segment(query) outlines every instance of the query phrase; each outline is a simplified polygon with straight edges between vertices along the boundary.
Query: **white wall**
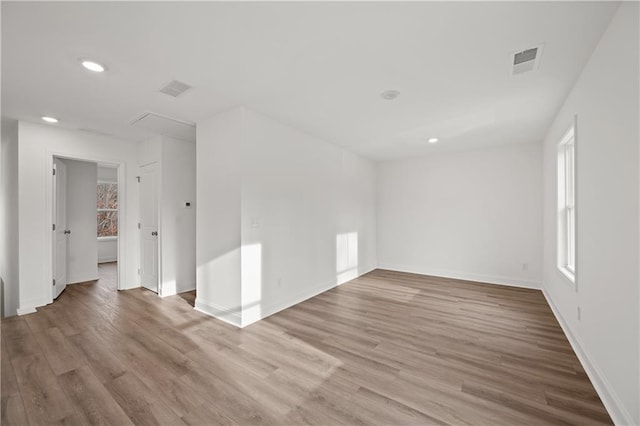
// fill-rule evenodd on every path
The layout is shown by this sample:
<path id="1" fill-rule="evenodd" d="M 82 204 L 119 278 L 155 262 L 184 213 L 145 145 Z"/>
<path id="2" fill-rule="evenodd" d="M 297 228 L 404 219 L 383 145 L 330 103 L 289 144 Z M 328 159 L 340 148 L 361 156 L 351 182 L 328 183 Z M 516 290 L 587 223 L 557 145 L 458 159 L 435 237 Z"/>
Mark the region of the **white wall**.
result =
<path id="1" fill-rule="evenodd" d="M 98 263 L 112 262 L 117 261 L 117 237 L 103 237 L 98 239 L 97 243 Z M 117 183 L 117 168 L 113 167 L 98 166 L 97 173 L 99 182 L 110 182 Z"/>
<path id="2" fill-rule="evenodd" d="M 246 310 L 243 314 L 243 326 L 356 277 L 376 268 L 375 164 L 341 148 L 293 129 L 245 108 L 244 113 L 244 137 L 242 147 L 242 200 L 241 205 L 242 223 L 242 303 Z M 256 268 L 260 273 L 254 276 Z"/>
<path id="3" fill-rule="evenodd" d="M 0 154 L 0 236 L 0 281 L 3 300 L 3 316 L 10 316 L 15 315 L 19 306 L 19 259 L 18 228 L 19 224 L 18 203 L 18 122 L 2 119 L 2 124 Z"/>
<path id="4" fill-rule="evenodd" d="M 162 297 L 196 289 L 196 210 L 195 206 L 196 196 L 196 143 L 183 141 L 164 136 L 162 137 L 160 202 L 161 206 L 161 227 L 160 231 L 161 261 Z M 184 202 L 190 202 L 191 206 L 186 208 Z"/>
<path id="5" fill-rule="evenodd" d="M 68 236 L 67 255 L 67 275 L 69 284 L 94 280 L 98 279 L 97 262 L 97 221 L 96 217 L 97 197 L 97 164 L 83 161 L 63 160 L 67 167 L 67 227 L 72 233 Z"/>
<path id="6" fill-rule="evenodd" d="M 106 238 L 99 238 L 97 241 L 97 263 L 102 263 L 113 262 L 117 261 L 117 238 L 108 237 Z"/>
<path id="7" fill-rule="evenodd" d="M 375 232 L 375 164 L 338 147 L 290 128 L 244 108 L 238 108 L 198 124 L 197 150 L 198 276 L 196 307 L 237 325 L 245 325 L 306 299 L 376 267 Z"/>
<path id="8" fill-rule="evenodd" d="M 541 146 L 536 144 L 496 147 L 473 151 L 440 153 L 420 158 L 386 162 L 378 164 L 378 259 L 380 268 L 493 283 L 539 288 L 542 276 L 542 165 Z"/>
<path id="9" fill-rule="evenodd" d="M 124 220 L 119 223 L 120 235 L 119 242 L 123 260 L 119 266 L 120 278 L 120 289 L 137 287 L 137 223 L 138 199 L 136 189 L 136 144 L 130 142 L 84 132 L 69 130 L 51 126 L 19 122 L 19 142 L 20 148 L 18 157 L 19 191 L 19 265 L 20 293 L 19 313 L 30 313 L 37 307 L 51 302 L 51 231 L 50 227 L 51 209 L 51 167 L 52 155 L 74 158 L 78 158 L 105 163 L 121 163 L 119 170 L 121 181 L 125 183 L 119 187 L 119 199 Z"/>
<path id="10" fill-rule="evenodd" d="M 639 209 L 639 83 L 638 2 L 625 2 L 620 7 L 550 129 L 544 143 L 544 290 L 614 421 L 618 424 L 640 424 L 639 329 Z M 576 164 L 577 194 L 577 286 L 573 286 L 556 268 L 556 178 L 557 144 L 577 114 Z M 581 321 L 577 317 L 578 306 L 581 310 Z"/>
<path id="11" fill-rule="evenodd" d="M 196 309 L 215 315 L 219 318 L 237 325 L 241 324 L 240 299 L 241 276 L 240 272 L 241 262 L 240 254 L 241 238 L 241 180 L 239 152 L 242 141 L 242 109 L 234 109 L 197 123 L 197 138 L 196 146 L 197 158 L 196 181 L 196 219 L 198 231 L 196 237 Z"/>
<path id="12" fill-rule="evenodd" d="M 101 182 L 108 182 L 117 183 L 117 167 L 111 167 L 98 165 L 97 172 L 97 180 Z"/>

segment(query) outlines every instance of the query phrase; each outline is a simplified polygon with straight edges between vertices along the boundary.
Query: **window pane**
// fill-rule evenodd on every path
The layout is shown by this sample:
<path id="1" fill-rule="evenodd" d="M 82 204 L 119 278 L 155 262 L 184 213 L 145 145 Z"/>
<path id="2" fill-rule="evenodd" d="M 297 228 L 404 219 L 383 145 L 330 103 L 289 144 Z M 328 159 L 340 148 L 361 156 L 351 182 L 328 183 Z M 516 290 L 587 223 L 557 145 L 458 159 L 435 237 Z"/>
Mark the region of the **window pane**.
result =
<path id="1" fill-rule="evenodd" d="M 99 211 L 97 214 L 97 237 L 118 236 L 117 223 L 118 211 Z"/>
<path id="2" fill-rule="evenodd" d="M 98 183 L 97 188 L 97 207 L 98 209 L 102 209 L 107 208 L 107 197 L 108 187 L 107 189 L 108 184 L 100 183 Z"/>
<path id="3" fill-rule="evenodd" d="M 113 209 L 117 209 L 118 207 L 118 200 L 117 196 L 118 194 L 117 188 L 117 184 L 108 184 L 107 195 L 107 207 L 105 208 Z"/>
<path id="4" fill-rule="evenodd" d="M 117 184 L 113 183 L 98 183 L 97 188 L 97 209 L 118 209 Z"/>

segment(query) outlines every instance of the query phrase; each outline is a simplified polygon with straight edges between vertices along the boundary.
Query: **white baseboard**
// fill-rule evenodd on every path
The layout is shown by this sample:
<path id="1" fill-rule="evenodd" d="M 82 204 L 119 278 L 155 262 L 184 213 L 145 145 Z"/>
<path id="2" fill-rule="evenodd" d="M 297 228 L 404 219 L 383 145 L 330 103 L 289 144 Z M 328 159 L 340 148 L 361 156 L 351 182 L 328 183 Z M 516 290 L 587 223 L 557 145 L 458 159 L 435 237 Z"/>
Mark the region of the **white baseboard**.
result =
<path id="1" fill-rule="evenodd" d="M 617 425 L 633 425 L 635 424 L 630 413 L 626 409 L 615 391 L 601 371 L 593 361 L 589 357 L 583 347 L 578 337 L 572 332 L 549 295 L 545 289 L 542 289 L 543 294 L 553 313 L 565 334 L 585 371 L 613 421 Z"/>
<path id="2" fill-rule="evenodd" d="M 541 289 L 541 282 L 538 281 L 526 280 L 519 278 L 514 278 L 456 271 L 445 270 L 427 267 L 413 266 L 385 263 L 379 263 L 378 268 L 387 270 L 431 276 L 479 282 L 490 284 L 496 284 L 521 288 L 536 289 Z"/>
<path id="3" fill-rule="evenodd" d="M 354 276 L 347 280 L 338 278 L 334 281 L 329 283 L 324 283 L 290 296 L 283 300 L 262 307 L 260 315 L 253 318 L 243 319 L 242 327 L 245 327 L 251 324 L 302 302 L 334 288 L 347 282 L 357 278 L 376 269 L 376 266 L 371 267 L 359 268 L 356 273 L 354 270 Z"/>
<path id="4" fill-rule="evenodd" d="M 91 274 L 88 274 L 83 276 L 81 275 L 68 277 L 67 281 L 67 285 L 69 285 L 87 282 L 91 281 L 95 281 L 99 279 L 99 276 Z"/>
<path id="5" fill-rule="evenodd" d="M 40 299 L 38 300 L 34 300 L 26 302 L 21 306 L 17 310 L 17 315 L 19 316 L 33 313 L 37 312 L 36 309 L 37 307 L 41 307 L 51 303 L 51 300 Z"/>
<path id="6" fill-rule="evenodd" d="M 241 327 L 241 317 L 240 308 L 230 308 L 221 306 L 208 302 L 203 302 L 196 297 L 194 309 L 205 314 L 212 316 L 237 327 Z"/>
<path id="7" fill-rule="evenodd" d="M 174 296 L 178 294 L 196 290 L 196 286 L 194 281 L 194 283 L 187 285 L 186 288 L 180 288 L 176 289 L 176 291 L 170 293 L 166 293 L 158 294 L 159 296 L 163 298 L 165 297 Z"/>
<path id="8" fill-rule="evenodd" d="M 17 309 L 17 315 L 19 316 L 34 313 L 36 313 L 36 306 L 28 306 L 24 307 L 21 307 Z"/>
<path id="9" fill-rule="evenodd" d="M 275 303 L 260 306 L 259 310 L 248 308 L 241 313 L 241 307 L 231 309 L 196 299 L 194 309 L 198 311 L 212 316 L 240 328 L 243 328 L 251 324 L 327 291 L 333 289 L 347 281 L 335 279 L 331 282 L 318 285 L 288 297 Z M 376 267 L 359 268 L 352 279 L 357 278 L 377 268 Z"/>

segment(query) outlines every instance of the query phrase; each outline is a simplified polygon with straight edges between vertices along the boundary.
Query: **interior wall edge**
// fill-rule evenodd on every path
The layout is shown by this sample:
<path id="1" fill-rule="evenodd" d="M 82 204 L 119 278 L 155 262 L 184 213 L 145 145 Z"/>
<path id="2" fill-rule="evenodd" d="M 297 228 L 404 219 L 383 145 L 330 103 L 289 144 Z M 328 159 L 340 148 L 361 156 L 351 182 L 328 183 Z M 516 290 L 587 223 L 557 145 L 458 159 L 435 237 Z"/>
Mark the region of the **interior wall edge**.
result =
<path id="1" fill-rule="evenodd" d="M 577 335 L 573 334 L 570 328 L 560 313 L 551 296 L 543 286 L 542 292 L 555 317 L 560 325 L 572 348 L 585 371 L 613 421 L 617 425 L 633 425 L 634 423 L 632 416 L 625 408 L 614 389 L 603 374 L 597 365 L 587 354 Z"/>

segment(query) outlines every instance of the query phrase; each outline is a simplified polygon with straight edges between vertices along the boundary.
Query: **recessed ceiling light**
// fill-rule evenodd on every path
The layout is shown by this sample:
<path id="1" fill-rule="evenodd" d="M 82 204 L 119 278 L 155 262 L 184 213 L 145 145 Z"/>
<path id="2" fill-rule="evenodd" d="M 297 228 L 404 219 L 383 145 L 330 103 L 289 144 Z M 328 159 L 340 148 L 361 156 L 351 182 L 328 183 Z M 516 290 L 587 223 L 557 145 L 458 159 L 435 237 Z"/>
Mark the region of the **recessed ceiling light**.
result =
<path id="1" fill-rule="evenodd" d="M 428 142 L 432 144 L 437 143 L 439 139 L 435 137 L 433 137 L 428 139 Z"/>
<path id="2" fill-rule="evenodd" d="M 56 123 L 59 121 L 56 118 L 47 116 L 44 116 L 40 118 L 46 122 L 51 123 Z"/>
<path id="3" fill-rule="evenodd" d="M 382 92 L 380 95 L 383 99 L 388 100 L 393 100 L 397 98 L 399 96 L 400 92 L 396 90 L 389 90 Z"/>
<path id="4" fill-rule="evenodd" d="M 101 72 L 105 71 L 106 67 L 103 65 L 97 62 L 89 60 L 84 59 L 80 59 L 82 66 L 91 71 L 96 72 Z"/>

